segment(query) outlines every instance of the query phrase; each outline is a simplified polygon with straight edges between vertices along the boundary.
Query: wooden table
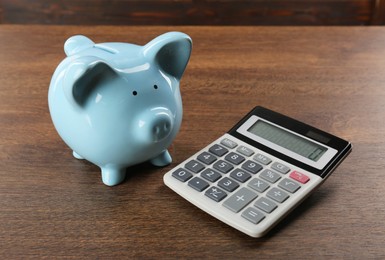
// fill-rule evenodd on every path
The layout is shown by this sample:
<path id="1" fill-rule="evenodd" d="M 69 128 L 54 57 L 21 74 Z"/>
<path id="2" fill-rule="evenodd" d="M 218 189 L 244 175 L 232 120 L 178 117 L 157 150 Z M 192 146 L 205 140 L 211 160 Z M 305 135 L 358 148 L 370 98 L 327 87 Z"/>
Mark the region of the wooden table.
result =
<path id="1" fill-rule="evenodd" d="M 1 25 L 0 30 L 0 254 L 1 259 L 52 258 L 193 258 L 204 257 L 230 259 L 240 258 L 339 259 L 385 258 L 385 28 L 377 27 L 95 27 L 9 26 Z M 112 41 L 132 42 L 142 45 L 157 35 L 170 30 L 178 30 L 188 33 L 194 41 L 191 59 L 181 83 L 184 106 L 184 117 L 181 129 L 171 148 L 174 161 L 169 167 L 157 168 L 145 163 L 128 169 L 128 176 L 123 184 L 112 188 L 101 184 L 100 169 L 88 162 L 76 160 L 56 132 L 51 121 L 47 104 L 47 91 L 53 71 L 64 57 L 63 42 L 73 34 L 85 34 L 97 42 Z M 266 236 L 259 239 L 249 237 L 229 227 L 188 203 L 163 184 L 163 174 L 225 132 L 256 105 L 261 105 L 298 119 L 353 142 L 353 151 L 320 188 Z"/>

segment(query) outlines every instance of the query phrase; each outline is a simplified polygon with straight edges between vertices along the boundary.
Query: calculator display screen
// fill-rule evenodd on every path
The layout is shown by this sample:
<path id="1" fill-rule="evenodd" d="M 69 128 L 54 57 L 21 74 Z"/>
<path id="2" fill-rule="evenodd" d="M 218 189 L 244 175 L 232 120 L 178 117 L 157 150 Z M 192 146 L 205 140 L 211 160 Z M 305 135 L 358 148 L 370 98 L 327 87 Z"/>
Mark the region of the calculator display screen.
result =
<path id="1" fill-rule="evenodd" d="M 292 133 L 284 130 L 261 120 L 257 120 L 247 131 L 253 134 L 271 142 L 279 146 L 287 149 L 295 153 L 311 160 L 317 162 L 328 149 L 316 143 L 310 141 Z"/>

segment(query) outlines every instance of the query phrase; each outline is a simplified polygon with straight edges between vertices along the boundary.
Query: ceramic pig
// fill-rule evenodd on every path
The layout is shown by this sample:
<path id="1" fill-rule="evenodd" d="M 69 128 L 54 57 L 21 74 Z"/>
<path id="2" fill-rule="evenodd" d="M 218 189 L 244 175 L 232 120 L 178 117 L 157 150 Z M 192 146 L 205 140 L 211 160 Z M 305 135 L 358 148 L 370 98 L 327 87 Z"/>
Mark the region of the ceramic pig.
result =
<path id="1" fill-rule="evenodd" d="M 58 66 L 52 78 L 48 94 L 49 108 L 54 125 L 59 134 L 65 142 L 73 151 L 73 155 L 79 159 L 85 159 L 95 164 L 101 168 L 102 178 L 103 183 L 110 186 L 116 185 L 124 180 L 127 167 L 149 160 L 153 165 L 162 166 L 171 163 L 171 156 L 167 150 L 180 128 L 182 117 L 182 104 L 179 83 L 189 60 L 192 46 L 192 41 L 188 35 L 178 32 L 170 32 L 159 36 L 143 46 L 125 43 L 102 43 L 96 44 L 88 38 L 80 35 L 69 38 L 64 45 L 64 49 L 67 56 Z"/>

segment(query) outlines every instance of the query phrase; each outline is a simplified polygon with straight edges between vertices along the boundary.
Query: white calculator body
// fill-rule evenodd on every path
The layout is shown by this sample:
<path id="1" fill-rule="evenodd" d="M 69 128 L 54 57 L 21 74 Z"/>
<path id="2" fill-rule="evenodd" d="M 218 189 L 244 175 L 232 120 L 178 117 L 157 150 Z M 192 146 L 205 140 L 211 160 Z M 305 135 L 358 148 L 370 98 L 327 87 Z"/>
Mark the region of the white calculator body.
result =
<path id="1" fill-rule="evenodd" d="M 260 237 L 265 234 L 285 216 L 315 190 L 325 180 L 350 152 L 352 148 L 350 143 L 337 137 L 285 116 L 262 107 L 256 107 L 228 132 L 168 172 L 164 176 L 164 183 L 181 196 L 193 204 L 220 220 L 252 237 Z"/>

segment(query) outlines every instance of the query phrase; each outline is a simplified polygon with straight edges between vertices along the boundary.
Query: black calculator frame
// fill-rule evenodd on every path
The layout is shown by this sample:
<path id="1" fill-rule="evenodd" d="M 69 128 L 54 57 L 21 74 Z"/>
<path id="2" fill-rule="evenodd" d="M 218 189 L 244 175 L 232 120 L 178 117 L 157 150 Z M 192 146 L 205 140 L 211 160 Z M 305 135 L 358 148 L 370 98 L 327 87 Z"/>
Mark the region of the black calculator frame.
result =
<path id="1" fill-rule="evenodd" d="M 324 179 L 326 179 L 351 151 L 352 147 L 351 143 L 333 135 L 294 119 L 260 106 L 257 106 L 253 109 L 232 128 L 227 133 L 247 143 L 280 159 L 317 175 Z M 253 114 L 261 118 L 281 126 L 298 134 L 337 150 L 338 151 L 332 159 L 320 170 L 306 164 L 268 147 L 237 132 L 237 129 L 245 123 Z"/>

